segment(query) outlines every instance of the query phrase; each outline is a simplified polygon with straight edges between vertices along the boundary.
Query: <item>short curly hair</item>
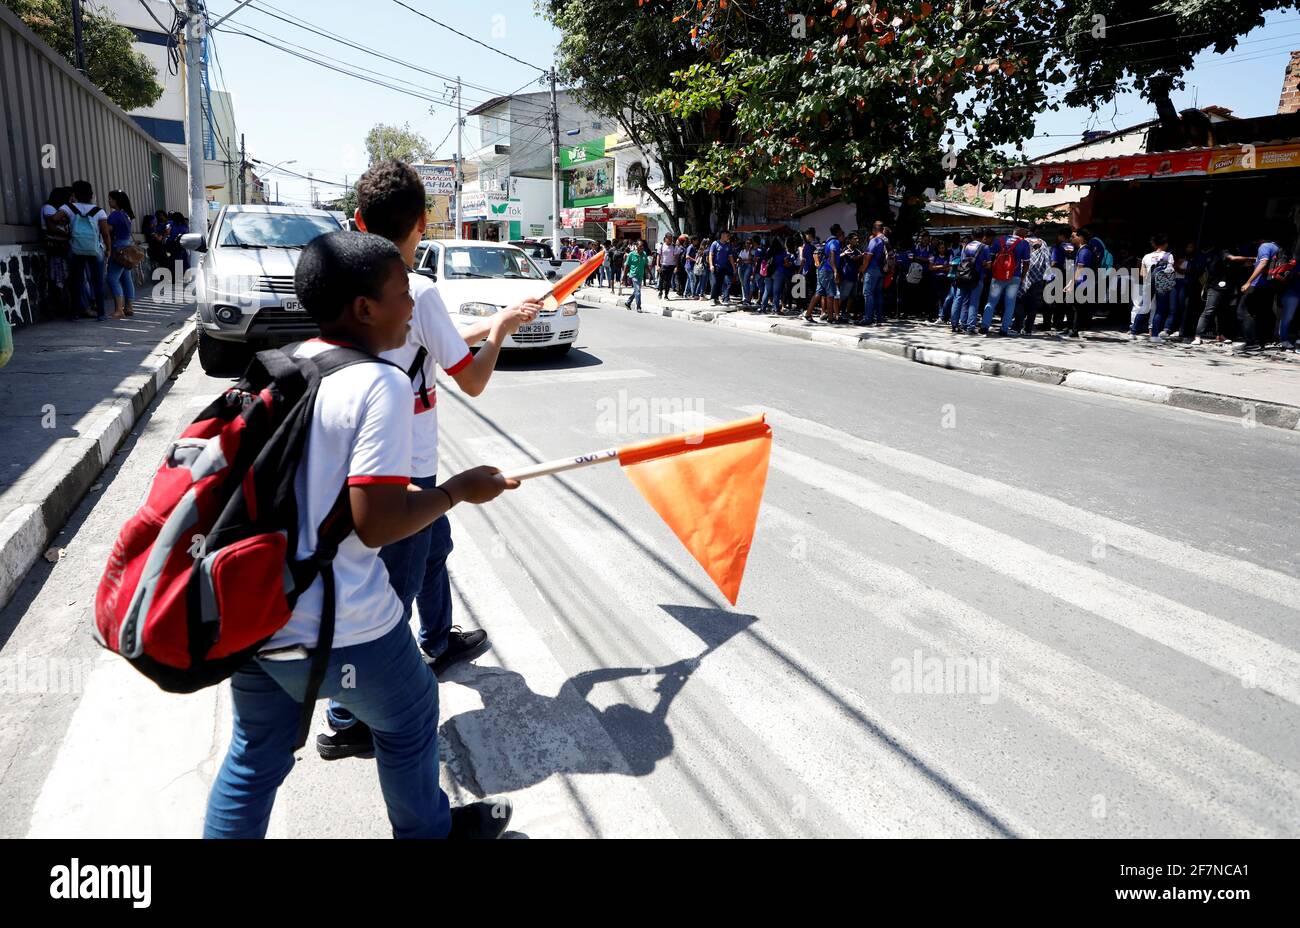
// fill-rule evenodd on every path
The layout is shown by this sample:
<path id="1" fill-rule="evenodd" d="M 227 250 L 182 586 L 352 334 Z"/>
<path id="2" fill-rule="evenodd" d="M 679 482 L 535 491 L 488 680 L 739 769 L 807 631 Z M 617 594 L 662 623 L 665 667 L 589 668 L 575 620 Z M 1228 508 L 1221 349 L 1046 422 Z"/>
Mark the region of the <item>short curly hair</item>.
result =
<path id="1" fill-rule="evenodd" d="M 426 215 L 426 203 L 424 185 L 417 172 L 407 163 L 392 158 L 372 166 L 359 179 L 356 186 L 358 208 L 366 231 L 396 241 L 406 238 L 417 224 L 423 225 Z"/>

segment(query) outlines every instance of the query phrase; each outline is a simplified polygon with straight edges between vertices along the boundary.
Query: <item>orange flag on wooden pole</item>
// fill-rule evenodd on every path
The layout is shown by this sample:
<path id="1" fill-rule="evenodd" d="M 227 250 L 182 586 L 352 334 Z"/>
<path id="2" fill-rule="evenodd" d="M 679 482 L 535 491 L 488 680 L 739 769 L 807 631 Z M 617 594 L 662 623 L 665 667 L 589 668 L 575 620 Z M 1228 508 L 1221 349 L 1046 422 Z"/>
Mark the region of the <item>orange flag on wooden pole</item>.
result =
<path id="1" fill-rule="evenodd" d="M 718 586 L 732 605 L 736 603 L 749 552 L 768 470 L 772 432 L 762 415 L 690 432 L 530 466 L 506 473 L 507 477 L 521 480 L 616 460 L 639 492 L 655 509 Z"/>
<path id="2" fill-rule="evenodd" d="M 578 289 L 585 280 L 592 275 L 605 259 L 605 252 L 602 250 L 585 261 L 572 271 L 556 282 L 552 289 L 541 299 L 548 310 L 556 308 Z"/>

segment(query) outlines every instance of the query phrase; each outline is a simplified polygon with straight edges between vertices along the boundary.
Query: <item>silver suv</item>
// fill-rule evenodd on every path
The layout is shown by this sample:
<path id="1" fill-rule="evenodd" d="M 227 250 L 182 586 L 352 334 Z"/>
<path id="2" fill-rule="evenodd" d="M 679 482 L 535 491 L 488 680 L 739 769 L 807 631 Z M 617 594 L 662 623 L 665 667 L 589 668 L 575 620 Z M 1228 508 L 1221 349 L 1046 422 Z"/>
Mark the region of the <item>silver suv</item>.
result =
<path id="1" fill-rule="evenodd" d="M 219 375 L 239 373 L 253 351 L 263 347 L 280 345 L 318 335 L 318 327 L 302 308 L 294 289 L 294 275 L 300 250 L 319 235 L 340 230 L 339 220 L 325 210 L 280 206 L 229 205 L 220 210 L 207 237 L 195 232 L 181 237 L 181 245 L 200 255 L 193 279 L 200 320 L 198 355 L 204 372 Z"/>

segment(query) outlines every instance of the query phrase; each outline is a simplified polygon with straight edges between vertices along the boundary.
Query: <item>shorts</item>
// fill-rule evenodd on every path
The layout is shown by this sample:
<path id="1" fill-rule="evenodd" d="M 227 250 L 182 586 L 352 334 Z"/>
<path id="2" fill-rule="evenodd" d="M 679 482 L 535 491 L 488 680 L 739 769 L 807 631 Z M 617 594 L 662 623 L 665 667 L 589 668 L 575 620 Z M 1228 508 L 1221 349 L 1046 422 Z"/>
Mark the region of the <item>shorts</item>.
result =
<path id="1" fill-rule="evenodd" d="M 847 301 L 853 297 L 858 287 L 858 281 L 846 278 L 842 278 L 839 288 L 839 293 L 838 298 L 842 301 Z"/>
<path id="2" fill-rule="evenodd" d="M 834 278 L 834 272 L 828 267 L 824 266 L 817 269 L 817 280 L 816 295 L 837 298 L 838 289 L 837 289 Z"/>

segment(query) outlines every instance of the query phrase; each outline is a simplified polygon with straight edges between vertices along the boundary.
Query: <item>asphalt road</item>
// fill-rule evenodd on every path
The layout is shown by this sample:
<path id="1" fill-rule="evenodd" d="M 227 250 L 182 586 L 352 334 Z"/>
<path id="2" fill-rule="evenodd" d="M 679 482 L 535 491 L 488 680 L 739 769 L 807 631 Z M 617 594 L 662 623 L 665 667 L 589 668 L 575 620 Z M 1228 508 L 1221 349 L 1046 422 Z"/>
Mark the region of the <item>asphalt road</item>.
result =
<path id="1" fill-rule="evenodd" d="M 1120 399 L 915 365 L 884 356 L 604 308 L 585 309 L 579 345 L 565 360 L 506 359 L 483 397 L 469 400 L 448 383 L 439 392 L 445 473 L 482 462 L 508 467 L 766 411 L 775 433 L 772 466 L 745 583 L 733 609 L 615 465 L 535 481 L 487 506 L 457 508 L 451 564 L 458 623 L 488 629 L 494 649 L 441 681 L 446 785 L 456 802 L 491 793 L 513 796 L 518 835 L 1256 836 L 1300 834 L 1300 556 L 1296 543 L 1300 434 Z M 88 605 L 114 532 L 139 502 L 165 445 L 222 384 L 190 366 L 159 399 L 64 534 L 65 560 L 36 568 L 0 619 L 0 659 L 81 672 L 69 692 L 12 692 L 0 705 L 0 835 L 197 835 L 207 789 L 230 732 L 225 688 L 169 697 L 91 643 Z M 372 759 L 325 763 L 308 750 L 279 795 L 272 835 L 387 835 Z"/>

